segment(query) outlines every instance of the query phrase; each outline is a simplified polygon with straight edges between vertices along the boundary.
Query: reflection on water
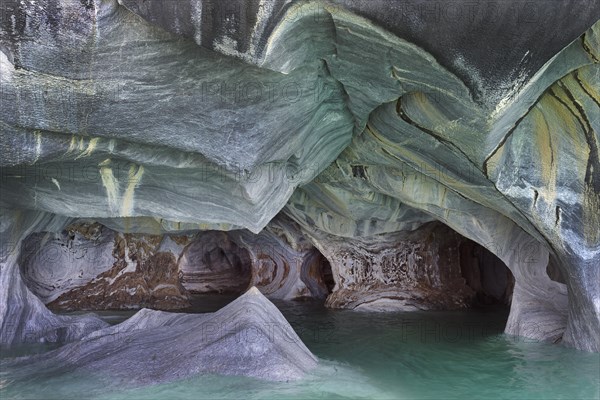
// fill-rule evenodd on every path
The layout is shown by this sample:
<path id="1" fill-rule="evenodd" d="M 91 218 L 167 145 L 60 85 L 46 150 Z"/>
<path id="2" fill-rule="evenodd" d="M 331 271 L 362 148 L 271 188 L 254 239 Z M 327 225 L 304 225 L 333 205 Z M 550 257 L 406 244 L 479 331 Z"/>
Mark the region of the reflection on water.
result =
<path id="1" fill-rule="evenodd" d="M 69 372 L 50 377 L 30 366 L 28 371 L 8 371 L 4 365 L 0 371 L 0 399 L 64 399 L 68 398 L 127 399 L 165 399 L 238 398 L 261 399 L 351 398 L 430 399 L 468 398 L 555 399 L 586 399 L 599 397 L 600 356 L 561 347 L 508 336 L 501 333 L 507 316 L 505 310 L 457 312 L 389 313 L 384 314 L 324 309 L 320 304 L 312 302 L 275 302 L 306 344 L 321 360 L 320 366 L 307 377 L 297 382 L 275 383 L 240 377 L 202 376 L 173 383 L 132 390 L 108 389 L 101 373 L 84 376 Z M 194 299 L 193 312 L 210 312 L 223 307 L 233 297 L 203 296 Z M 2 351 L 2 359 L 28 353 L 35 353 L 52 349 L 47 345 L 29 345 Z M 111 323 L 119 323 L 133 312 L 102 312 L 101 316 Z"/>

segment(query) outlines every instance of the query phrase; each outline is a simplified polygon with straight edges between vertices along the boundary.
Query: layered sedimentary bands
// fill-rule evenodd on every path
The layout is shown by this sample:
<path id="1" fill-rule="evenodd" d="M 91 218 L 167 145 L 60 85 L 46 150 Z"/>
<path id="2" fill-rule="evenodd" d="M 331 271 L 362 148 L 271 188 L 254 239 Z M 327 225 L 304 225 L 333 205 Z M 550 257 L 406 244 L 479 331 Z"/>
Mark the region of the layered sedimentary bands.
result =
<path id="1" fill-rule="evenodd" d="M 316 362 L 299 340 L 260 339 L 261 347 L 243 347 L 230 335 L 196 343 L 190 332 L 207 317 L 251 324 L 254 318 L 284 326 L 279 312 L 255 291 L 210 317 L 145 310 L 113 329 L 93 315 L 63 316 L 50 311 L 136 308 L 185 309 L 196 293 L 241 293 L 253 286 L 272 299 L 322 298 L 328 307 L 378 310 L 454 309 L 495 302 L 511 305 L 505 333 L 554 342 L 589 351 L 600 351 L 600 5 L 596 2 L 452 2 L 452 10 L 446 3 L 345 0 L 321 1 L 97 0 L 5 1 L 0 4 L 0 147 L 2 154 L 0 309 L 0 344 L 84 341 L 65 346 L 39 360 L 51 370 L 67 360 L 88 369 L 114 365 L 116 355 L 97 356 L 97 345 L 141 362 L 138 345 L 157 351 L 156 381 L 202 372 L 219 372 L 282 379 L 299 376 Z M 198 358 L 181 365 L 162 349 L 197 347 Z M 126 362 L 116 376 L 131 379 Z M 211 365 L 211 356 L 224 361 Z"/>

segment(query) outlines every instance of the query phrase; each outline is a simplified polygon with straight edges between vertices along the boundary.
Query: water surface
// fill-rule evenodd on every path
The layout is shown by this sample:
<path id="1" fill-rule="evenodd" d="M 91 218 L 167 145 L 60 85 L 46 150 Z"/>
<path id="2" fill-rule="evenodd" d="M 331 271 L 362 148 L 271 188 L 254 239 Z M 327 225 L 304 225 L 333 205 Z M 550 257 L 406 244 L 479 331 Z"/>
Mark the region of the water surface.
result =
<path id="1" fill-rule="evenodd" d="M 37 344 L 1 350 L 0 399 L 197 399 L 234 398 L 263 399 L 359 398 L 420 399 L 595 399 L 600 398 L 600 356 L 558 346 L 509 336 L 502 333 L 507 314 L 502 308 L 459 312 L 373 313 L 326 309 L 316 302 L 275 302 L 311 351 L 320 358 L 320 366 L 304 379 L 294 382 L 273 383 L 244 377 L 200 376 L 177 382 L 138 389 L 107 388 L 101 371 L 94 375 L 70 373 L 53 376 L 32 366 L 26 377 L 17 378 L 6 368 L 5 361 L 14 356 L 51 350 L 54 346 Z M 195 300 L 191 312 L 213 312 L 233 299 L 226 297 L 201 296 Z M 102 312 L 101 316 L 111 323 L 117 323 L 127 318 L 133 312 Z"/>

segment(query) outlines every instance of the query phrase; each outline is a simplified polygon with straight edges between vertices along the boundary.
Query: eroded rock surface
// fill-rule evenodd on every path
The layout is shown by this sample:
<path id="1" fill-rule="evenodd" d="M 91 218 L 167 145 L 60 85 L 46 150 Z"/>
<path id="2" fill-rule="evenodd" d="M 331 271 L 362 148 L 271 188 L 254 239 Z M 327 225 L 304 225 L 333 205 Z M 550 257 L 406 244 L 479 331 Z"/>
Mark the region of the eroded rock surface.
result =
<path id="1" fill-rule="evenodd" d="M 327 260 L 310 242 L 302 233 L 299 227 L 288 218 L 279 215 L 258 235 L 254 235 L 247 231 L 237 231 L 231 233 L 232 238 L 241 246 L 247 249 L 251 256 L 252 270 L 252 283 L 269 297 L 288 300 L 303 298 L 325 298 L 331 290 L 332 281 L 330 266 Z"/>
<path id="2" fill-rule="evenodd" d="M 173 247 L 168 244 L 170 238 L 157 235 L 124 234 L 113 231 L 97 223 L 80 222 L 69 225 L 62 233 L 41 233 L 30 236 L 24 242 L 25 249 L 20 261 L 21 273 L 30 290 L 53 310 L 71 311 L 76 310 L 134 309 L 147 307 L 166 310 L 184 308 L 190 305 L 186 289 L 181 285 L 177 260 L 180 253 L 172 254 Z M 187 235 L 179 238 L 179 242 L 188 240 Z"/>
<path id="3" fill-rule="evenodd" d="M 223 232 L 210 231 L 201 233 L 184 250 L 179 261 L 179 266 L 182 276 L 182 284 L 188 290 L 194 293 L 239 293 L 247 289 L 251 283 L 252 267 L 248 251 L 232 242 L 227 233 Z"/>
<path id="4" fill-rule="evenodd" d="M 80 225 L 77 229 L 66 229 L 60 233 L 42 232 L 35 233 L 26 238 L 23 243 L 19 263 L 23 279 L 32 292 L 46 304 L 55 300 L 64 293 L 88 283 L 101 274 L 111 269 L 117 260 L 114 253 L 115 242 L 117 234 L 99 224 Z"/>
<path id="5" fill-rule="evenodd" d="M 188 294 L 179 279 L 179 272 L 173 254 L 160 252 L 151 256 L 142 262 L 137 263 L 133 270 L 127 271 L 128 266 L 117 263 L 109 270 L 99 275 L 87 284 L 65 293 L 47 305 L 52 310 L 99 310 L 122 309 L 135 309 L 147 307 L 160 310 L 180 309 L 190 306 Z"/>

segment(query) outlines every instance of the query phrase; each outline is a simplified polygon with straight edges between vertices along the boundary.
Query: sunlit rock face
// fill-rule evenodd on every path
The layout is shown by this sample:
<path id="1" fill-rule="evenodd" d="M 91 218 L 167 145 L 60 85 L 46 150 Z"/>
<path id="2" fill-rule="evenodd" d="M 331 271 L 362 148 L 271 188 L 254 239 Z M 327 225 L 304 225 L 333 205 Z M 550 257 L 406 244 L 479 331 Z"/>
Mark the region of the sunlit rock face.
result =
<path id="1" fill-rule="evenodd" d="M 108 385 L 127 387 L 162 383 L 193 376 L 202 373 L 249 376 L 274 381 L 288 381 L 300 378 L 317 365 L 317 359 L 305 346 L 276 307 L 253 287 L 248 292 L 217 312 L 208 314 L 171 313 L 144 309 L 123 323 L 94 332 L 75 343 L 66 345 L 45 355 L 22 358 L 9 365 L 18 378 L 19 369 L 35 363 L 43 373 L 101 372 Z"/>
<path id="2" fill-rule="evenodd" d="M 198 46 L 147 22 L 114 1 L 83 2 L 51 0 L 37 4 L 2 3 L 2 97 L 3 149 L 20 143 L 30 148 L 3 158 L 2 166 L 24 166 L 27 176 L 44 169 L 43 185 L 16 177 L 18 168 L 10 171 L 3 203 L 15 207 L 41 209 L 53 213 L 98 218 L 134 216 L 156 216 L 167 220 L 200 224 L 200 229 L 242 227 L 258 232 L 277 214 L 297 186 L 312 179 L 333 160 L 350 140 L 354 121 L 345 106 L 342 85 L 332 78 L 323 62 L 318 60 L 287 74 L 253 66 Z M 47 194 L 35 200 L 36 186 Z"/>
<path id="3" fill-rule="evenodd" d="M 366 270 L 391 268 L 390 277 L 401 264 L 361 255 L 372 253 L 401 252 L 390 248 L 434 220 L 493 252 L 510 269 L 515 281 L 506 333 L 559 342 L 588 351 L 600 351 L 599 3 L 581 0 L 578 4 L 502 2 L 492 6 L 453 1 L 453 10 L 437 3 L 432 13 L 426 2 L 334 1 L 3 1 L 0 32 L 2 219 L 10 220 L 22 209 L 40 213 L 40 218 L 89 218 L 121 233 L 162 234 L 195 234 L 198 230 L 236 231 L 227 238 L 238 247 L 246 247 L 254 272 L 250 280 L 262 289 L 260 277 L 277 270 L 271 290 L 283 298 L 324 291 L 307 272 L 315 268 L 285 268 L 291 249 L 310 267 L 310 247 L 293 238 L 297 232 L 282 241 L 281 231 L 298 232 L 330 260 L 334 277 L 351 276 L 350 263 L 340 261 L 340 248 L 347 247 Z M 57 326 L 60 323 L 22 283 L 16 254 L 3 258 L 2 286 L 19 292 L 18 301 L 1 305 L 3 343 L 22 340 L 26 318 Z M 237 230 L 243 227 L 259 237 L 251 239 L 283 246 L 267 257 Z M 30 233 L 45 231 L 39 223 L 15 228 L 18 243 Z M 454 267 L 439 265 L 439 277 L 458 276 Z M 550 261 L 562 277 L 558 282 L 546 273 Z M 44 323 L 30 327 L 41 338 Z M 40 288 L 48 275 L 33 276 Z M 277 219 L 294 221 L 279 228 Z M 424 297 L 412 288 L 415 300 Z M 280 279 L 284 271 L 294 279 Z"/>

